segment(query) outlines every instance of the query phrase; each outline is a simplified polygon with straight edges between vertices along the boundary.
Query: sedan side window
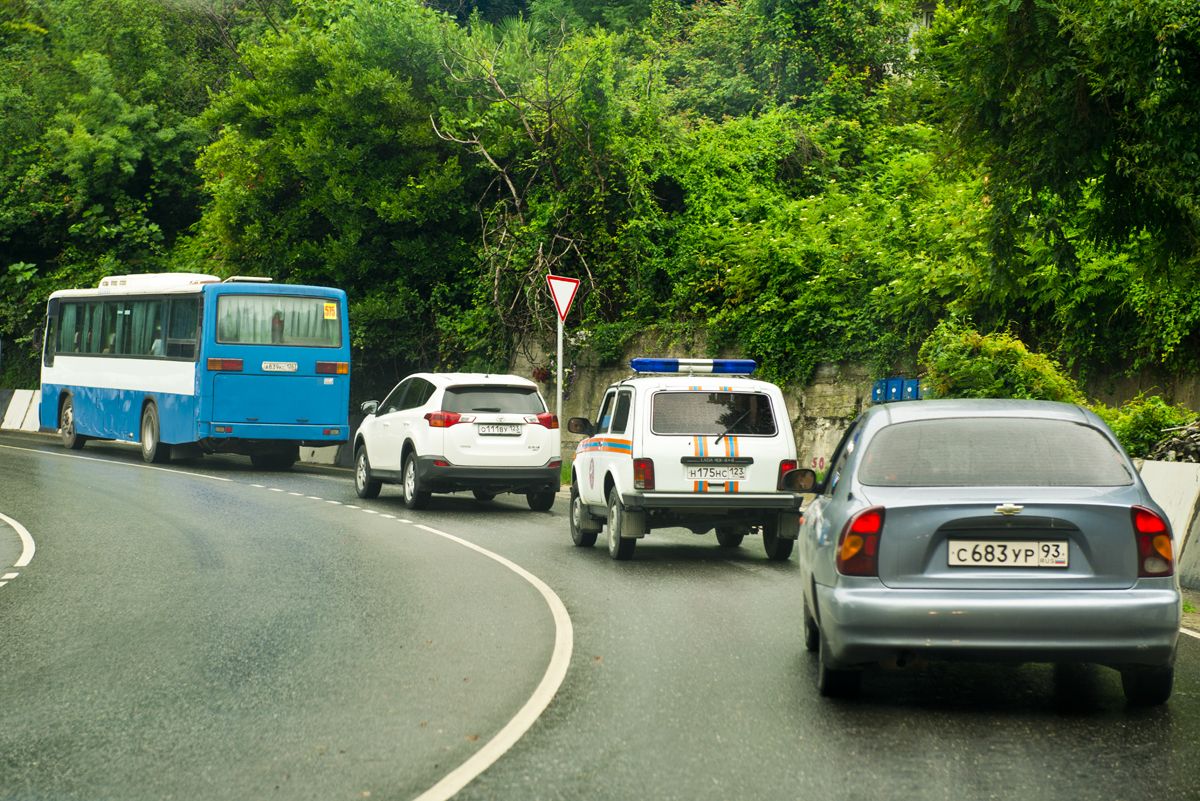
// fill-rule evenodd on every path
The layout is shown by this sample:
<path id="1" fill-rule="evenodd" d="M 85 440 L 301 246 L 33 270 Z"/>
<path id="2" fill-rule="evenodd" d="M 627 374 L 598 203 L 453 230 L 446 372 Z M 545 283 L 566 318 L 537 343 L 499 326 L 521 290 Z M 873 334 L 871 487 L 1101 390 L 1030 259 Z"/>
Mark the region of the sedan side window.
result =
<path id="1" fill-rule="evenodd" d="M 825 479 L 824 495 L 832 495 L 849 458 L 854 452 L 859 436 L 858 424 L 856 420 L 845 433 L 835 451 L 830 463 L 830 469 Z"/>

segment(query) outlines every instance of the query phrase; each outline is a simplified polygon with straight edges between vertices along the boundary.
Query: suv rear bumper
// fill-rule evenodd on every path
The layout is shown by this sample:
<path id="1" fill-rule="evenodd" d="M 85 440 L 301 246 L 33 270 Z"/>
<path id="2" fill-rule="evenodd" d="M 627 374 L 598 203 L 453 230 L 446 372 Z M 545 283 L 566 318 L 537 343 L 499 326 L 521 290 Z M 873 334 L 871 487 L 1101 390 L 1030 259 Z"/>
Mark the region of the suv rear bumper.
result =
<path id="1" fill-rule="evenodd" d="M 621 500 L 628 509 L 668 509 L 684 511 L 755 510 L 800 511 L 803 496 L 793 493 L 704 493 L 644 491 L 622 493 Z"/>
<path id="2" fill-rule="evenodd" d="M 443 456 L 420 456 L 417 460 L 417 473 L 424 490 L 441 493 L 468 490 L 478 490 L 495 493 L 512 492 L 523 493 L 545 491 L 557 491 L 561 484 L 561 462 L 554 460 L 542 466 L 523 467 L 470 466 L 447 464 Z"/>

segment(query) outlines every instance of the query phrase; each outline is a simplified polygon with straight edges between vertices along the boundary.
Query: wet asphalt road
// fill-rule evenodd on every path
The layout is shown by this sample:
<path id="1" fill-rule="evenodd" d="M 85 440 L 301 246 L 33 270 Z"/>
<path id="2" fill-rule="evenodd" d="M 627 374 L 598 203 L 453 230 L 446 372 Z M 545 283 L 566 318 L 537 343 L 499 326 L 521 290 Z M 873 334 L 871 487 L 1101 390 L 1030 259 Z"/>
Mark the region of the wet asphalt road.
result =
<path id="1" fill-rule="evenodd" d="M 570 669 L 552 704 L 515 746 L 456 796 L 462 799 L 1200 799 L 1200 641 L 1183 636 L 1172 702 L 1152 711 L 1126 708 L 1116 672 L 1097 667 L 934 665 L 926 670 L 871 674 L 858 700 L 834 703 L 815 695 L 815 662 L 801 647 L 796 563 L 768 564 L 754 538 L 733 554 L 685 531 L 655 532 L 639 545 L 632 563 L 613 563 L 601 546 L 581 551 L 570 544 L 562 499 L 551 513 L 532 513 L 517 495 L 480 505 L 468 496 L 437 497 L 428 511 L 408 512 L 393 486 L 372 502 L 357 501 L 348 475 L 306 470 L 282 474 L 258 473 L 239 457 L 207 459 L 156 469 L 143 466 L 136 449 L 98 442 L 70 455 L 45 436 L 0 435 L 0 512 L 26 526 L 38 548 L 28 568 L 10 569 L 21 549 L 15 533 L 0 521 L 0 571 L 19 574 L 0 587 L 0 799 L 413 799 L 487 744 L 532 695 L 550 660 L 556 628 L 544 598 L 513 571 L 418 524 L 488 548 L 542 579 L 565 603 L 575 629 Z"/>

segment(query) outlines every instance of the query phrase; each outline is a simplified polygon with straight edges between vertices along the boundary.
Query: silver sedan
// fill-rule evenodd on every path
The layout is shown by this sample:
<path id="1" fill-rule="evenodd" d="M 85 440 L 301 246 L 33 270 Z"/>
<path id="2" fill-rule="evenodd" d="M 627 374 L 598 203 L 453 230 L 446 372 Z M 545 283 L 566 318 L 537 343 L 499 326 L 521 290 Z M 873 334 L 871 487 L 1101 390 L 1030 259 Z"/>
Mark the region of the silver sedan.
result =
<path id="1" fill-rule="evenodd" d="M 794 480 L 817 496 L 804 510 L 799 541 L 805 644 L 819 658 L 818 690 L 829 697 L 857 692 L 864 667 L 936 659 L 996 662 L 1092 662 L 1119 669 L 1129 703 L 1159 705 L 1170 697 L 1182 602 L 1175 567 L 1176 545 L 1165 512 L 1153 501 L 1135 468 L 1105 424 L 1092 412 L 1068 404 L 1013 400 L 937 400 L 894 403 L 872 407 L 850 426 L 833 456 L 829 472 L 819 481 L 811 471 L 798 471 Z"/>

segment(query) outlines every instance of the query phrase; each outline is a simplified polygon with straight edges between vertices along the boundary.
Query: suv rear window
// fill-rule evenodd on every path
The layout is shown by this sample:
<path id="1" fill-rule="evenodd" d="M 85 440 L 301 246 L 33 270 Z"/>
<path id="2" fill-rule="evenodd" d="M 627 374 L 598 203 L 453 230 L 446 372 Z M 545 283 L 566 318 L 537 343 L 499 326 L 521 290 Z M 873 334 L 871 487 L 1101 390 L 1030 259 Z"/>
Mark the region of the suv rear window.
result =
<path id="1" fill-rule="evenodd" d="M 535 389 L 530 387 L 485 385 L 483 386 L 461 386 L 447 388 L 442 403 L 442 411 L 461 413 L 483 412 L 500 413 L 520 413 L 539 414 L 547 411 Z"/>
<path id="2" fill-rule="evenodd" d="M 909 487 L 928 486 L 1121 486 L 1133 483 L 1122 455 L 1100 431 L 1084 425 L 1062 420 L 1003 418 L 957 418 L 898 423 L 882 429 L 867 445 L 858 479 L 865 485 Z"/>
<path id="3" fill-rule="evenodd" d="M 766 394 L 749 392 L 659 392 L 653 396 L 652 429 L 656 434 L 707 435 L 715 436 L 720 434 L 772 436 L 776 434 L 776 426 L 770 398 Z"/>

